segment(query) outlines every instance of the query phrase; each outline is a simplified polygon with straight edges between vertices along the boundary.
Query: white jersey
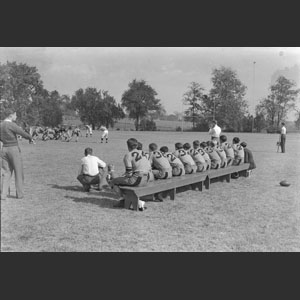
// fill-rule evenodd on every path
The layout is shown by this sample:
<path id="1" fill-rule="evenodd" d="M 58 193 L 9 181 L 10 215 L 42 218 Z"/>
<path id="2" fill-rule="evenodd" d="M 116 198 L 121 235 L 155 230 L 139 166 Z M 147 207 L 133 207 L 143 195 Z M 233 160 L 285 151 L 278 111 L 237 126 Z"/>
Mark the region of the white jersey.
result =
<path id="1" fill-rule="evenodd" d="M 198 150 L 194 149 L 189 149 L 188 153 L 189 151 L 189 153 L 192 157 L 196 163 L 202 163 L 202 164 L 206 162 L 204 157 Z"/>
<path id="2" fill-rule="evenodd" d="M 88 125 L 85 125 L 87 130 L 87 133 L 92 134 L 92 127 Z"/>
<path id="3" fill-rule="evenodd" d="M 177 149 L 179 150 L 175 150 L 175 152 L 173 154 L 181 160 L 184 165 L 187 164 L 193 166 L 197 165 L 195 163 L 195 162 L 191 156 L 186 150 L 182 149 Z"/>

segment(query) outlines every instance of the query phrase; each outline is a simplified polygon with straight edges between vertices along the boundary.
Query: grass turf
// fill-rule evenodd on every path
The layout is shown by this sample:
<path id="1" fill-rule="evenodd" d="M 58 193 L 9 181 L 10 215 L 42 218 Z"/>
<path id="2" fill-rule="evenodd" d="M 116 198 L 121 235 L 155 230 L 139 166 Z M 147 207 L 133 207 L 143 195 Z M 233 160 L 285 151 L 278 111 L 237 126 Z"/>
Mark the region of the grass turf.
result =
<path id="1" fill-rule="evenodd" d="M 15 198 L 14 179 L 11 185 L 11 196 L 1 203 L 1 251 L 35 252 L 112 251 L 155 251 L 168 252 L 191 251 L 257 251 L 261 252 L 274 251 L 300 251 L 300 213 L 299 204 L 300 180 L 299 134 L 291 134 L 287 136 L 286 154 L 277 153 L 276 143 L 279 135 L 235 133 L 227 133 L 228 141 L 237 136 L 247 142 L 254 155 L 257 166 L 250 178 L 232 179 L 230 183 L 222 182 L 212 184 L 210 190 L 196 191 L 190 190 L 177 194 L 175 201 L 167 199 L 163 203 L 147 202 L 148 209 L 143 212 L 112 208 L 117 196 L 110 190 L 83 192 L 80 184 L 76 178 L 85 147 L 92 147 L 95 154 L 108 163 L 114 163 L 119 176 L 124 172 L 123 157 L 127 151 L 126 140 L 131 137 L 135 137 L 142 142 L 146 151 L 150 142 L 156 142 L 159 147 L 166 145 L 173 151 L 175 142 L 191 142 L 196 139 L 209 140 L 207 133 L 155 132 L 140 132 L 110 131 L 108 144 L 100 143 L 100 132 L 94 131 L 92 138 L 80 137 L 78 142 L 38 141 L 36 145 L 29 145 L 27 140 L 20 141 L 23 159 L 25 178 L 25 197 L 22 201 Z M 279 181 L 286 179 L 291 183 L 291 187 L 280 187 Z"/>

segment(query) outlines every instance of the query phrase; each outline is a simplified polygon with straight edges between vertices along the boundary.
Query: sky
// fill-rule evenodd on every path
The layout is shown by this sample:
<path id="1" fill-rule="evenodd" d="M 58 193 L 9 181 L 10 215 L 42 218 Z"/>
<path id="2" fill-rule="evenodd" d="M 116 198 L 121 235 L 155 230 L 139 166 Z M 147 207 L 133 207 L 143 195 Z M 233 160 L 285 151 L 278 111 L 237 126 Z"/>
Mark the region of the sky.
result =
<path id="1" fill-rule="evenodd" d="M 94 87 L 102 90 L 106 90 L 120 103 L 123 92 L 128 89 L 128 85 L 133 79 L 144 80 L 155 89 L 168 115 L 176 111 L 181 112 L 183 108 L 182 103 L 183 94 L 187 91 L 189 84 L 193 81 L 198 83 L 208 92 L 212 87 L 211 78 L 212 70 L 224 66 L 233 69 L 242 83 L 248 88 L 245 98 L 248 103 L 250 113 L 253 113 L 255 105 L 263 98 L 269 94 L 269 86 L 275 82 L 280 74 L 296 83 L 296 87 L 300 89 L 300 47 L 162 47 L 29 47 L 0 47 L 0 62 L 13 61 L 24 63 L 37 68 L 46 89 L 50 91 L 56 90 L 61 94 L 73 95 L 78 88 Z M 287 120 L 295 120 L 294 113 L 290 113 Z M 298 106 L 300 109 L 300 99 L 298 99 Z"/>

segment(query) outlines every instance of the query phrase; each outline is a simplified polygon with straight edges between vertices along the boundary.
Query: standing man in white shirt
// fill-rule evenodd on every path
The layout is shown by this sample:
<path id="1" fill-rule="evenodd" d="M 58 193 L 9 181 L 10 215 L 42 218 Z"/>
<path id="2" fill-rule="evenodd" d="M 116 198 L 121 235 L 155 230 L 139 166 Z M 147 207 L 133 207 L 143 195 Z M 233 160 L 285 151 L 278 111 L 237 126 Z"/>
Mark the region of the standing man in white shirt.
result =
<path id="1" fill-rule="evenodd" d="M 282 153 L 285 153 L 285 149 L 286 137 L 286 130 L 285 123 L 283 122 L 280 124 L 282 125 L 281 130 L 280 140 L 281 150 Z"/>
<path id="2" fill-rule="evenodd" d="M 108 143 L 108 130 L 105 126 L 101 126 L 100 128 L 100 132 L 101 131 L 103 132 L 101 138 L 101 143 L 103 143 L 104 138 L 106 139 L 106 143 Z"/>
<path id="3" fill-rule="evenodd" d="M 215 120 L 213 120 L 210 124 L 209 126 L 210 128 L 208 133 L 211 135 L 211 140 L 216 140 L 219 146 L 220 143 L 220 140 L 219 140 L 221 132 L 221 128 L 217 125 L 217 121 Z"/>
<path id="4" fill-rule="evenodd" d="M 84 152 L 85 156 L 81 160 L 81 166 L 79 170 L 79 174 L 77 178 L 82 185 L 85 192 L 89 192 L 90 190 L 91 185 L 98 185 L 98 186 L 97 190 L 101 190 L 101 183 L 104 173 L 104 168 L 106 167 L 106 163 L 98 158 L 98 157 L 91 155 L 94 153 L 93 152 L 92 148 L 86 148 Z"/>

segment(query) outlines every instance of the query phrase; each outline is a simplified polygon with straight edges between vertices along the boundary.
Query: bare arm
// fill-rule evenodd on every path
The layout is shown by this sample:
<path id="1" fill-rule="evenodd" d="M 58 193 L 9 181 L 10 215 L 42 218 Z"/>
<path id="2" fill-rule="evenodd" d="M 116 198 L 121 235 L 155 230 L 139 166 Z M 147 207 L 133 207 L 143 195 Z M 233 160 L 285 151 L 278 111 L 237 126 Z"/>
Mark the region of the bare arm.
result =
<path id="1" fill-rule="evenodd" d="M 83 174 L 83 165 L 81 165 L 78 171 L 78 175 L 79 175 Z"/>

